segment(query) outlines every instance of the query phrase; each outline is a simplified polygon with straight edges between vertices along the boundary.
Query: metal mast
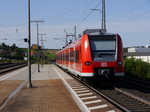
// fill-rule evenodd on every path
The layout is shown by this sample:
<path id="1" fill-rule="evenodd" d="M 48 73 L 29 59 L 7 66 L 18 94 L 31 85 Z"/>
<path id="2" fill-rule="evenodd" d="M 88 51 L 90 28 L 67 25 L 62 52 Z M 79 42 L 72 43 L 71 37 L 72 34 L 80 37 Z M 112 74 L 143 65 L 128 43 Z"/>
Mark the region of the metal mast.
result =
<path id="1" fill-rule="evenodd" d="M 74 40 L 75 42 L 77 38 L 76 34 L 77 30 L 76 32 L 76 26 L 74 26 Z"/>
<path id="2" fill-rule="evenodd" d="M 107 31 L 106 28 L 106 21 L 105 8 L 105 0 L 102 0 L 102 31 L 106 32 Z"/>
<path id="3" fill-rule="evenodd" d="M 43 20 L 33 20 L 30 22 L 35 23 L 37 24 L 37 56 L 38 68 L 38 72 L 40 72 L 40 68 L 39 63 L 40 59 L 39 48 L 39 27 L 38 29 L 39 25 L 38 24 L 41 22 L 46 22 Z"/>
<path id="4" fill-rule="evenodd" d="M 67 46 L 68 42 L 67 33 L 66 29 L 64 30 L 65 36 L 65 46 Z"/>
<path id="5" fill-rule="evenodd" d="M 31 31 L 30 18 L 30 0 L 28 0 L 28 73 L 29 77 L 28 86 L 30 88 L 32 88 L 31 77 Z"/>
<path id="6" fill-rule="evenodd" d="M 44 41 L 45 41 L 47 40 L 43 40 L 43 36 L 47 35 L 45 34 L 38 34 L 41 35 L 41 54 L 42 66 L 41 67 L 43 68 L 45 58 L 44 57 Z"/>

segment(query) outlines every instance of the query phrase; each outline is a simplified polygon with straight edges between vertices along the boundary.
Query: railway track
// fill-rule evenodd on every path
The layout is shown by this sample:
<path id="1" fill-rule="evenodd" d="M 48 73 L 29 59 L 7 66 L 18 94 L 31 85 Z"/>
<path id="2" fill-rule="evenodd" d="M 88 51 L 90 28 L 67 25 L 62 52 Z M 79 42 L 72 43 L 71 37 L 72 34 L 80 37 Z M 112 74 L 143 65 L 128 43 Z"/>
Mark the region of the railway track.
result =
<path id="1" fill-rule="evenodd" d="M 150 91 L 147 86 L 149 86 L 146 84 L 148 84 L 147 82 L 134 79 L 129 80 L 129 78 L 121 78 L 123 79 L 119 79 L 117 83 L 114 85 L 113 89 L 103 89 L 97 88 L 97 90 L 103 94 L 119 104 L 123 107 L 127 108 L 129 111 L 134 112 L 150 112 Z"/>
<path id="2" fill-rule="evenodd" d="M 139 97 L 133 96 L 134 95 L 128 93 L 128 95 L 126 91 L 120 91 L 120 90 L 116 88 L 112 90 L 97 90 L 102 93 L 111 99 L 119 104 L 123 107 L 127 108 L 129 111 L 134 112 L 150 112 L 150 105 L 147 104 L 141 100 L 139 100 Z"/>
<path id="3" fill-rule="evenodd" d="M 124 91 L 126 91 L 133 94 L 134 95 L 135 95 L 143 99 L 148 101 L 148 104 L 150 104 L 150 82 L 137 79 L 131 78 L 127 78 L 129 77 L 123 79 L 119 79 L 119 81 L 117 85 L 116 83 L 116 87 L 122 89 Z"/>
<path id="4" fill-rule="evenodd" d="M 75 78 L 77 79 L 75 80 L 77 80 L 81 83 L 85 85 L 85 86 L 89 88 L 96 93 L 101 96 L 112 104 L 116 107 L 123 112 L 133 112 L 125 106 L 123 105 L 114 98 L 109 95 L 113 95 L 111 96 L 115 95 L 117 98 L 118 91 L 113 89 L 108 88 L 110 89 L 104 89 L 104 90 L 97 88 L 94 87 L 89 84 L 84 83 L 86 82 L 81 82 L 81 80 L 80 80 L 76 77 L 75 76 L 71 75 Z M 115 91 L 117 91 L 116 94 L 111 94 Z"/>
<path id="5" fill-rule="evenodd" d="M 138 95 L 137 96 L 137 91 L 134 95 L 131 91 L 129 92 L 131 85 L 131 84 L 130 82 L 130 87 L 126 82 L 126 84 L 124 83 L 127 86 L 126 89 L 120 84 L 120 86 L 116 86 L 116 85 L 112 88 L 102 88 L 104 89 L 97 87 L 99 88 L 96 88 L 90 85 L 85 83 L 86 82 L 80 82 L 82 81 L 78 79 L 78 78 L 71 74 L 71 76 L 72 76 L 78 81 L 95 92 L 99 95 L 101 96 L 110 102 L 114 105 L 119 109 L 124 112 L 150 112 L 150 101 L 147 97 L 149 98 L 150 91 L 149 93 L 148 90 L 146 94 L 146 92 L 144 93 L 143 91 L 142 95 Z M 124 82 L 122 81 L 118 81 L 121 82 L 123 83 Z M 144 84 L 140 84 L 143 86 L 144 86 Z M 147 96 L 146 97 L 147 98 L 142 98 L 144 97 Z M 140 87 L 141 89 L 141 86 L 137 86 Z M 148 89 L 143 89 L 146 90 Z M 130 81 L 132 82 L 134 81 Z M 127 89 L 128 87 L 129 89 Z M 133 91 L 135 91 L 134 89 Z M 140 96 L 144 96 L 142 97 Z"/>
<path id="6" fill-rule="evenodd" d="M 146 86 L 144 86 L 143 82 L 141 85 L 140 83 L 135 81 L 134 83 L 133 80 L 129 83 L 124 83 L 126 82 L 122 81 L 126 79 L 121 79 L 112 89 L 106 88 L 107 89 L 96 88 L 96 90 L 103 94 L 103 95 L 108 97 L 108 98 L 112 100 L 118 104 L 122 107 L 126 109 L 128 109 L 124 111 L 139 112 L 150 112 L 150 90 L 148 90 Z M 145 88 L 141 88 L 142 85 L 142 87 L 146 87 Z M 139 90 L 143 90 L 144 91 L 139 91 Z M 128 78 L 127 81 L 129 81 Z M 131 83 L 132 81 L 132 85 Z M 134 88 L 133 86 L 134 84 Z M 141 86 L 139 86 L 140 84 Z"/>
<path id="7" fill-rule="evenodd" d="M 11 63 L 13 64 L 10 63 L 0 64 L 0 74 L 10 71 L 16 69 L 26 66 L 27 66 L 27 63 L 25 62 L 23 63 Z"/>
<path id="8" fill-rule="evenodd" d="M 123 77 L 125 78 L 120 78 L 119 80 L 133 85 L 136 86 L 137 86 L 144 89 L 150 89 L 150 82 L 149 81 L 145 81 L 140 79 L 129 77 Z"/>
<path id="9" fill-rule="evenodd" d="M 139 112 L 141 111 L 148 112 L 150 111 L 150 83 L 146 81 L 141 80 L 133 78 L 125 77 L 126 78 L 122 78 L 117 81 L 119 82 L 115 84 L 115 89 L 120 92 L 131 98 L 135 99 L 135 102 L 133 102 L 133 106 L 134 104 L 137 108 L 137 111 L 139 108 Z"/>
<path id="10" fill-rule="evenodd" d="M 12 63 L 0 63 L 0 66 L 11 64 Z"/>

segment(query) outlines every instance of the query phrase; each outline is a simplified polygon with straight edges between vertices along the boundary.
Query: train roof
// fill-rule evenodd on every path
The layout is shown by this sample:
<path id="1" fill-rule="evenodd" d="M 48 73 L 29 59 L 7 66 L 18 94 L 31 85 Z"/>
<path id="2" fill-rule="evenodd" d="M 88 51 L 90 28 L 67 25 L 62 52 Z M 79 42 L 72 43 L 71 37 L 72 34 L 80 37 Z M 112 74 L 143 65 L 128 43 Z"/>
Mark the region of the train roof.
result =
<path id="1" fill-rule="evenodd" d="M 86 29 L 85 31 L 83 31 L 83 34 L 80 35 L 80 37 L 83 37 L 83 35 L 85 35 L 86 34 L 90 36 L 98 36 L 98 35 L 112 35 L 113 36 L 113 35 L 117 35 L 115 33 L 108 33 L 106 30 L 102 30 L 102 29 Z M 67 46 L 63 47 L 63 49 L 62 49 L 56 53 L 59 53 L 60 51 L 62 51 L 70 47 L 70 46 L 73 46 L 76 42 L 80 41 L 81 38 L 78 38 L 76 41 L 71 43 L 72 43 L 67 45 Z M 81 35 L 82 35 L 82 36 Z"/>
<path id="2" fill-rule="evenodd" d="M 88 34 L 89 36 L 96 35 L 117 35 L 113 33 L 109 33 L 105 30 L 99 29 L 86 29 L 83 33 L 83 35 Z"/>

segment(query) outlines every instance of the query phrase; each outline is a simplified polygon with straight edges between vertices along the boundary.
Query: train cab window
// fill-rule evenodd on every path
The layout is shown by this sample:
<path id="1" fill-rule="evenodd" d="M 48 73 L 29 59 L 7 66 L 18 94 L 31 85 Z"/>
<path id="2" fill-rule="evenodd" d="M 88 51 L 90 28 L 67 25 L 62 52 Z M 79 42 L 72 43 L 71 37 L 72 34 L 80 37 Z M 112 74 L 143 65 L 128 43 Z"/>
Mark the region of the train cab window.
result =
<path id="1" fill-rule="evenodd" d="M 101 51 L 99 50 L 104 51 L 114 51 L 115 49 L 115 40 L 91 40 L 91 46 L 92 50 L 97 51 Z"/>
<path id="2" fill-rule="evenodd" d="M 98 36 L 90 37 L 90 41 L 91 51 L 93 61 L 97 62 L 101 61 L 99 62 L 104 61 L 110 61 L 110 62 L 115 60 L 116 48 L 116 39 L 114 34 L 114 36 L 110 35 L 112 36 L 108 36 L 104 35 L 106 36 Z"/>

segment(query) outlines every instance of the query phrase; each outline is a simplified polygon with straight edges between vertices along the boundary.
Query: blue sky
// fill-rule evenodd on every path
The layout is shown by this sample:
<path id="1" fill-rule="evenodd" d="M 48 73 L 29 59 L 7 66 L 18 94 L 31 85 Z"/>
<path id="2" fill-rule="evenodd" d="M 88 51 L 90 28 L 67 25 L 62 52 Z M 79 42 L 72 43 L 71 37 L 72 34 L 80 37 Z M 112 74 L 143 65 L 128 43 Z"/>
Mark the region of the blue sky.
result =
<path id="1" fill-rule="evenodd" d="M 94 8 L 98 5 L 97 9 L 101 9 L 101 3 L 100 5 L 101 0 L 31 0 L 31 20 L 45 20 L 45 22 L 39 24 L 40 28 L 39 29 L 40 33 L 46 33 L 47 35 L 43 37 L 45 41 L 45 48 L 61 48 L 64 44 L 63 39 L 64 41 L 64 29 L 66 29 L 69 33 L 73 33 L 73 27 L 77 24 L 77 34 L 81 33 L 84 30 L 88 28 L 101 28 L 101 15 L 100 11 L 93 11 L 91 15 L 86 18 L 91 11 L 90 9 Z M 146 45 L 150 45 L 150 0 L 106 0 L 106 14 L 107 26 L 108 32 L 116 33 L 120 34 L 123 40 L 124 47 Z M 27 37 L 28 34 L 27 29 L 27 4 L 28 0 L 0 0 L 0 12 L 1 16 L 0 27 L 0 43 L 4 42 L 10 45 L 14 43 L 21 47 L 27 47 L 27 44 L 23 42 L 23 38 Z M 32 22 L 32 43 L 36 43 L 36 25 Z M 81 23 L 81 22 L 85 17 L 86 19 Z M 59 40 L 55 40 L 54 38 L 59 38 Z"/>

